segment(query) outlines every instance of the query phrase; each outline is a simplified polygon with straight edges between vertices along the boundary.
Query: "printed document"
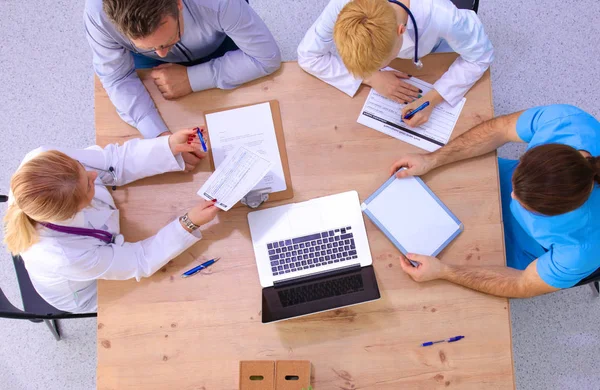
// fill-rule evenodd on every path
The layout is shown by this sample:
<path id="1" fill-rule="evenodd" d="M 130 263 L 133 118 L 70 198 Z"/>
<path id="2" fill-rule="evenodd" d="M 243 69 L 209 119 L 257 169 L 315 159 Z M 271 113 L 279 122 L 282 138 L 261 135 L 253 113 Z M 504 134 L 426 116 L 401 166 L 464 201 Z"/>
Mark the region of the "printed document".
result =
<path id="1" fill-rule="evenodd" d="M 216 170 L 230 154 L 242 146 L 256 153 L 272 163 L 271 170 L 256 185 L 255 189 L 271 188 L 271 192 L 277 192 L 286 190 L 285 178 L 276 136 L 270 104 L 265 103 L 208 114 L 206 119 L 210 140 L 210 144 Z"/>
<path id="2" fill-rule="evenodd" d="M 224 211 L 228 211 L 259 183 L 269 172 L 272 167 L 271 162 L 259 154 L 243 146 L 229 153 L 227 157 L 204 184 L 198 192 L 200 196 L 207 200 L 217 199 L 216 206 Z"/>
<path id="3" fill-rule="evenodd" d="M 411 127 L 402 121 L 402 116 L 401 112 L 404 106 L 383 96 L 371 89 L 357 121 L 359 123 L 431 152 L 447 144 L 467 98 L 462 99 L 456 106 L 452 107 L 447 102 L 443 102 L 434 108 L 427 123 L 415 128 Z M 433 88 L 433 85 L 413 77 L 403 80 L 423 90 L 423 95 Z"/>

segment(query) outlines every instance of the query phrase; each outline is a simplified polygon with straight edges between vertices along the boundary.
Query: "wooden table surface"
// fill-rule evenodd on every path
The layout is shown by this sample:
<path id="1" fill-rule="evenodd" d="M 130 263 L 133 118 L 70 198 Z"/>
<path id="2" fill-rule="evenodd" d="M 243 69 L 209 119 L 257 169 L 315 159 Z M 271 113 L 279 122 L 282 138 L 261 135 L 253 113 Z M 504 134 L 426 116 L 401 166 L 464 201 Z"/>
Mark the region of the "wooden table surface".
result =
<path id="1" fill-rule="evenodd" d="M 98 389 L 188 389 L 221 390 L 237 389 L 239 360 L 307 359 L 313 363 L 313 385 L 315 389 L 514 389 L 509 306 L 507 299 L 492 297 L 441 281 L 416 284 L 400 269 L 397 250 L 369 220 L 364 218 L 382 298 L 378 301 L 269 325 L 261 324 L 261 291 L 247 221 L 248 208 L 238 208 L 222 214 L 203 232 L 205 238 L 148 279 L 123 281 L 98 281 Z M 280 102 L 295 199 L 276 203 L 297 202 L 354 189 L 363 201 L 387 179 L 389 166 L 402 154 L 421 150 L 356 123 L 369 89 L 363 86 L 353 99 L 302 71 L 292 61 L 274 74 L 231 91 L 209 90 L 174 101 L 165 101 L 144 73 L 142 77 L 170 130 L 203 124 L 202 111 L 276 99 Z M 500 207 L 496 154 L 491 154 L 431 171 L 422 178 L 465 225 L 465 230 L 439 257 L 448 263 L 501 265 L 505 263 Z M 112 192 L 121 213 L 121 229 L 128 241 L 145 239 L 200 201 L 195 193 L 210 174 L 209 161 L 203 161 L 193 174 L 175 173 L 144 179 Z M 120 119 L 100 83 L 95 83 L 96 142 L 102 146 L 140 136 L 138 132 Z M 470 92 L 453 137 L 493 115 L 489 70 Z M 424 68 L 418 72 L 409 61 L 397 60 L 393 66 L 433 83 L 455 58 L 455 54 L 434 54 L 423 58 Z M 202 274 L 184 280 L 179 274 L 202 261 L 219 255 L 223 260 Z M 461 342 L 422 348 L 419 343 L 465 334 Z"/>

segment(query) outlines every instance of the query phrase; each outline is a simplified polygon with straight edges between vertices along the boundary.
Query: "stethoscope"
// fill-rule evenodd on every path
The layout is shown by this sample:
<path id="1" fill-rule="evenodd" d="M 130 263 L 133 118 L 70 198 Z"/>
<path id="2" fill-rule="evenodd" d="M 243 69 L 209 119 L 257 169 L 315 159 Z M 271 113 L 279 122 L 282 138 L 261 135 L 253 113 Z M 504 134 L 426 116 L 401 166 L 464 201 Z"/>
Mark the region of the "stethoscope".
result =
<path id="1" fill-rule="evenodd" d="M 413 63 L 417 69 L 423 69 L 423 64 L 419 58 L 418 53 L 418 41 L 419 37 L 417 24 L 415 19 L 412 13 L 408 7 L 398 1 L 394 0 L 387 0 L 391 3 L 393 3 L 403 8 L 407 13 L 411 20 L 414 27 L 415 35 L 415 41 L 414 56 Z"/>
<path id="2" fill-rule="evenodd" d="M 111 165 L 108 170 L 103 169 L 89 166 L 86 164 L 81 163 L 84 165 L 84 166 L 97 171 L 101 171 L 107 173 L 109 173 L 112 177 L 112 185 L 111 187 L 114 192 L 116 190 L 117 180 L 117 176 L 115 170 Z M 104 177 L 101 177 L 101 179 L 105 185 L 111 185 L 104 182 Z"/>

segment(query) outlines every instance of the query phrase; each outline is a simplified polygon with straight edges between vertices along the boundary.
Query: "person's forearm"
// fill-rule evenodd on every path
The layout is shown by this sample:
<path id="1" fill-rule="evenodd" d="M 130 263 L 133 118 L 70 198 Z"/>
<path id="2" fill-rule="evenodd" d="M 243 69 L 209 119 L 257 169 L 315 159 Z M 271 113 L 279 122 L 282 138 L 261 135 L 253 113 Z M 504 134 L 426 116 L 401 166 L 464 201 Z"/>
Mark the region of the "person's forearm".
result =
<path id="1" fill-rule="evenodd" d="M 462 266 L 448 265 L 442 278 L 453 283 L 481 292 L 502 297 L 519 298 L 530 297 L 532 293 L 522 286 L 521 279 L 522 271 L 503 266 L 489 266 L 485 267 L 477 266 Z"/>
<path id="2" fill-rule="evenodd" d="M 518 118 L 522 112 L 518 112 L 504 116 L 497 117 L 482 123 L 469 130 L 430 155 L 436 167 L 465 159 L 479 156 L 495 150 L 510 140 L 507 134 L 509 129 L 514 129 Z"/>
<path id="3" fill-rule="evenodd" d="M 445 101 L 444 100 L 444 99 L 438 91 L 434 89 L 431 89 L 431 90 L 423 95 L 423 98 L 427 101 L 429 101 L 432 106 L 436 106 Z"/>

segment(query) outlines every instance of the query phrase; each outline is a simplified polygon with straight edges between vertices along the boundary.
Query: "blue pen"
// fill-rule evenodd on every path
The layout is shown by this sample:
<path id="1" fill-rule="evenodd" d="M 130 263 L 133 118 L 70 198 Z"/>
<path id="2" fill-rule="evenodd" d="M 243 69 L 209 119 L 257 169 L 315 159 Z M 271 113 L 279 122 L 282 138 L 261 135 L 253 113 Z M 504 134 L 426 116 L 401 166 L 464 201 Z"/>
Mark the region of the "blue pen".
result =
<path id="1" fill-rule="evenodd" d="M 442 340 L 426 342 L 421 344 L 422 347 L 430 346 L 434 344 L 445 342 L 447 342 L 449 343 L 458 341 L 464 338 L 464 336 L 457 336 Z"/>
<path id="2" fill-rule="evenodd" d="M 403 119 L 408 119 L 412 118 L 415 114 L 421 111 L 425 108 L 429 106 L 430 102 L 428 101 L 427 101 L 414 110 L 411 111 L 405 115 Z"/>
<path id="3" fill-rule="evenodd" d="M 197 126 L 195 129 L 200 140 L 203 151 L 206 152 L 208 151 L 204 138 L 199 128 Z"/>
<path id="4" fill-rule="evenodd" d="M 220 258 L 219 256 L 218 258 L 212 259 L 203 263 L 202 264 L 191 269 L 182 274 L 181 277 L 184 278 L 191 276 L 201 271 L 202 270 L 207 268 L 221 259 Z"/>

